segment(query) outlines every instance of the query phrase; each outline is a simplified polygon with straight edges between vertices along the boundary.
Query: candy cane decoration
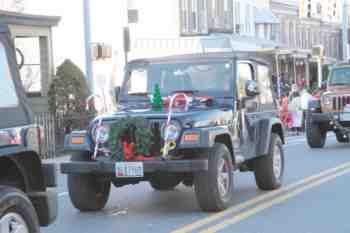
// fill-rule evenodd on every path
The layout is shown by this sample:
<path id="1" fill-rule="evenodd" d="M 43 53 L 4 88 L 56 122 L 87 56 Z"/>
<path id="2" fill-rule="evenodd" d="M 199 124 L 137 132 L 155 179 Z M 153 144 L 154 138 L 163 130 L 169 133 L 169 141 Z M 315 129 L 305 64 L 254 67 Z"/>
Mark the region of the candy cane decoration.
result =
<path id="1" fill-rule="evenodd" d="M 93 158 L 91 159 L 96 160 L 98 151 L 99 150 L 98 146 L 99 148 L 99 142 L 100 132 L 99 127 L 103 126 L 102 125 L 102 118 L 100 118 L 96 127 L 96 132 L 97 130 L 96 134 L 95 145 L 93 157 Z"/>
<path id="2" fill-rule="evenodd" d="M 178 96 L 184 96 L 186 101 L 185 110 L 186 111 L 188 111 L 189 106 L 190 102 L 190 98 L 184 93 L 175 93 L 170 99 L 168 117 L 167 115 L 167 120 L 165 128 L 166 129 L 167 129 L 170 124 L 173 112 L 173 104 L 175 100 Z M 171 149 L 175 147 L 170 145 L 172 145 L 172 141 L 169 141 L 168 138 L 168 131 L 166 130 L 165 132 L 165 136 L 164 140 L 165 142 L 162 155 L 163 158 L 166 159 L 169 151 Z"/>

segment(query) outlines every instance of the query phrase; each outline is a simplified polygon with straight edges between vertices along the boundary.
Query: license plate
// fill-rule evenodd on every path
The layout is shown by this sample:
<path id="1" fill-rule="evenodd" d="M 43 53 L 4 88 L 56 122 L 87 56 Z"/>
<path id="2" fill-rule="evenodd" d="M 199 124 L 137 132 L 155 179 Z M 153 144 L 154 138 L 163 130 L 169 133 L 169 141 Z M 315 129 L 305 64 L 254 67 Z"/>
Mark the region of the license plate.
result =
<path id="1" fill-rule="evenodd" d="M 143 163 L 141 162 L 117 162 L 115 165 L 116 178 L 117 177 L 123 178 L 138 177 L 142 177 L 144 176 Z"/>

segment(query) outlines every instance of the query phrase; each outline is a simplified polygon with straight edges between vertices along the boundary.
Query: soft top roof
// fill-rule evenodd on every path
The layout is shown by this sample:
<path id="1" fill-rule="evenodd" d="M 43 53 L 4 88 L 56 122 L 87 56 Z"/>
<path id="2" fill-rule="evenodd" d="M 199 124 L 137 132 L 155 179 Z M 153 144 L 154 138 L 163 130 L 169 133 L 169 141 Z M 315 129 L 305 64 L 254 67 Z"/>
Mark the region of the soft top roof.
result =
<path id="1" fill-rule="evenodd" d="M 258 52 L 253 52 L 250 51 L 246 52 L 218 52 L 202 53 L 188 54 L 168 56 L 163 57 L 151 58 L 145 58 L 137 59 L 133 60 L 128 63 L 129 65 L 141 63 L 161 63 L 189 61 L 203 61 L 221 59 L 230 59 L 249 60 L 253 60 L 258 62 L 267 64 L 270 63 L 267 56 Z"/>

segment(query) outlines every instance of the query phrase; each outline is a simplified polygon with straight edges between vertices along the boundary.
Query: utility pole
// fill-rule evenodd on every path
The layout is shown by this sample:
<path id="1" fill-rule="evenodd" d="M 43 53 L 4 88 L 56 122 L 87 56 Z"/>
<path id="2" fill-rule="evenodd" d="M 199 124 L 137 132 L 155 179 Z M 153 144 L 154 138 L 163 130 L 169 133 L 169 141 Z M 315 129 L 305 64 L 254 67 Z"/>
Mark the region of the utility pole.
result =
<path id="1" fill-rule="evenodd" d="M 343 61 L 347 61 L 348 59 L 348 17 L 347 0 L 342 0 L 342 50 L 343 58 L 342 56 Z"/>
<path id="2" fill-rule="evenodd" d="M 86 76 L 88 85 L 91 92 L 94 93 L 95 90 L 93 76 L 92 51 L 91 53 L 91 25 L 90 18 L 91 20 L 90 11 L 90 0 L 83 0 L 84 27 L 84 31 L 85 53 L 86 59 L 85 57 L 86 69 Z"/>

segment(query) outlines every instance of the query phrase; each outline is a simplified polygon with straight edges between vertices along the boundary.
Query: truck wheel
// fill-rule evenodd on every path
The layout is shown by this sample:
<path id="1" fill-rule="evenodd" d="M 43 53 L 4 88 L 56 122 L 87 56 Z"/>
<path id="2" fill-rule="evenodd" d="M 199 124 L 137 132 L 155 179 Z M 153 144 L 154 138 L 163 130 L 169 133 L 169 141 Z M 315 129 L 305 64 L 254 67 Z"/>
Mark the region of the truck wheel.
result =
<path id="1" fill-rule="evenodd" d="M 153 189 L 161 191 L 168 190 L 170 190 L 176 187 L 183 179 L 183 177 L 176 174 L 170 174 L 168 173 L 164 174 L 162 173 L 151 178 L 149 182 Z"/>
<path id="2" fill-rule="evenodd" d="M 5 186 L 0 186 L 0 228 L 1 232 L 12 233 L 18 232 L 35 233 L 40 233 L 38 218 L 34 208 L 32 204 L 28 198 L 24 193 L 17 189 L 11 187 Z"/>
<path id="3" fill-rule="evenodd" d="M 231 154 L 225 144 L 219 143 L 215 143 L 213 148 L 210 148 L 207 153 L 209 161 L 208 162 L 208 170 L 206 171 L 196 172 L 194 178 L 194 183 L 195 191 L 200 208 L 204 211 L 220 211 L 227 208 L 230 204 L 232 200 L 233 196 L 233 165 L 232 161 Z"/>
<path id="4" fill-rule="evenodd" d="M 74 206 L 81 211 L 96 211 L 100 210 L 104 208 L 107 202 L 109 196 L 111 183 L 110 181 L 106 181 L 102 179 L 95 175 L 83 174 L 68 174 L 68 189 L 70 198 Z M 71 161 L 90 161 L 90 154 L 81 154 L 74 155 L 71 157 Z"/>
<path id="5" fill-rule="evenodd" d="M 306 128 L 306 133 L 307 141 L 308 145 L 312 148 L 323 148 L 325 144 L 326 141 L 327 131 L 322 129 L 319 124 L 317 124 L 313 123 L 311 118 L 309 117 L 307 117 Z"/>
<path id="6" fill-rule="evenodd" d="M 344 134 L 340 133 L 336 133 L 336 138 L 339 143 L 348 143 L 349 142 L 349 138 L 347 134 L 345 139 L 344 136 Z"/>
<path id="7" fill-rule="evenodd" d="M 284 171 L 284 152 L 282 147 L 282 143 L 278 134 L 272 133 L 271 136 L 269 151 L 268 155 L 263 156 L 258 158 L 254 161 L 254 172 L 256 183 L 259 188 L 263 190 L 271 190 L 279 188 L 282 184 L 282 180 Z"/>

